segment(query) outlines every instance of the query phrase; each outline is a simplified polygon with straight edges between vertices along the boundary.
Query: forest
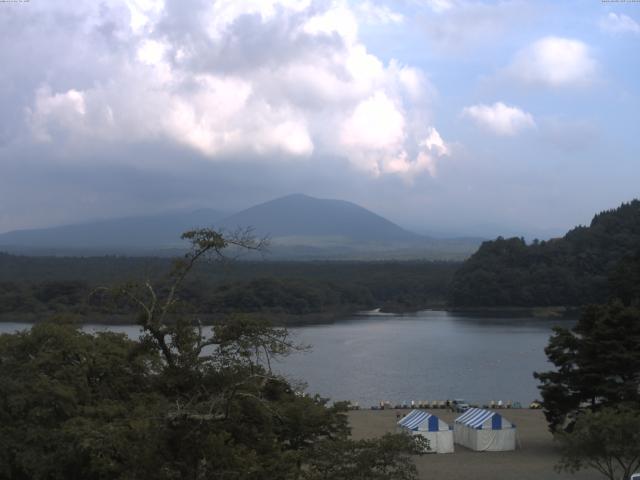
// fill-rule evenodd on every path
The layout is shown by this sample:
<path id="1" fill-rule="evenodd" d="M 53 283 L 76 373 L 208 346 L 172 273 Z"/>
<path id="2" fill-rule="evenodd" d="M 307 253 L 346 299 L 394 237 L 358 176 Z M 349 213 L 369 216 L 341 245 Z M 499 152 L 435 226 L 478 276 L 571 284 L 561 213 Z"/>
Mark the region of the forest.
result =
<path id="1" fill-rule="evenodd" d="M 637 274 L 629 270 L 640 253 L 640 201 L 634 200 L 617 208 L 595 215 L 589 226 L 578 226 L 561 238 L 528 243 L 522 238 L 500 238 L 483 243 L 477 252 L 464 262 L 414 261 L 310 261 L 227 260 L 202 263 L 196 266 L 180 292 L 184 310 L 209 324 L 231 312 L 258 315 L 278 324 L 327 322 L 360 310 L 375 308 L 396 312 L 413 311 L 428 308 L 520 307 L 524 308 L 554 306 L 580 307 L 593 303 L 601 303 L 610 297 L 616 284 Z M 106 256 L 98 257 L 30 257 L 0 253 L 0 320 L 37 321 L 60 314 L 75 316 L 80 321 L 129 323 L 133 321 L 130 307 L 105 300 L 101 287 L 151 280 L 161 284 L 173 260 L 167 258 Z"/>
<path id="2" fill-rule="evenodd" d="M 277 323 L 330 321 L 336 316 L 360 310 L 380 307 L 392 311 L 416 310 L 427 307 L 444 305 L 449 283 L 459 263 L 448 262 L 292 262 L 237 261 L 233 262 L 209 262 L 196 267 L 180 292 L 184 310 L 197 315 L 206 322 L 231 312 L 263 315 Z M 131 311 L 126 305 L 118 305 L 104 299 L 99 287 L 151 280 L 161 282 L 171 263 L 170 259 L 122 257 L 28 257 L 0 254 L 0 314 L 3 318 L 36 321 L 44 317 L 60 314 L 75 315 L 81 320 L 91 317 L 110 322 L 131 322 Z"/>
<path id="3" fill-rule="evenodd" d="M 482 244 L 478 251 L 467 260 L 456 273 L 449 289 L 449 304 L 456 307 L 479 306 L 516 306 L 520 307 L 547 306 L 581 306 L 593 303 L 603 303 L 610 295 L 610 281 L 623 276 L 630 259 L 640 253 L 640 201 L 634 200 L 613 210 L 605 211 L 595 215 L 589 226 L 579 226 L 568 232 L 564 237 L 545 241 L 534 241 L 528 245 L 523 238 L 500 238 Z"/>

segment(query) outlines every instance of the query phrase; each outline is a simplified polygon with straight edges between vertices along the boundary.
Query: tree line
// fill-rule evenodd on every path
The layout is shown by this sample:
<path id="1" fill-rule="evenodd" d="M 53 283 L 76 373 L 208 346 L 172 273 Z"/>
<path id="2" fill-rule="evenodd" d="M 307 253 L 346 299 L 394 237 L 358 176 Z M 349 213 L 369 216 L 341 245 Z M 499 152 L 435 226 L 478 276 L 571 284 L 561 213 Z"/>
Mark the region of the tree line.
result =
<path id="1" fill-rule="evenodd" d="M 640 200 L 634 200 L 613 210 L 605 211 L 596 215 L 588 226 L 579 226 L 568 232 L 564 237 L 547 241 L 537 241 L 527 244 L 523 238 L 499 238 L 482 244 L 478 251 L 467 260 L 455 274 L 449 290 L 449 303 L 454 306 L 516 306 L 523 307 L 546 306 L 578 306 L 606 302 L 611 294 L 611 277 L 623 277 L 627 259 L 640 252 Z"/>
<path id="2" fill-rule="evenodd" d="M 274 319 L 315 314 L 342 314 L 375 307 L 384 307 L 390 310 L 418 309 L 445 303 L 449 283 L 458 264 L 447 262 L 236 262 L 231 269 L 225 263 L 197 265 L 181 289 L 182 310 L 201 315 L 221 315 L 233 312 L 271 315 Z M 24 257 L 2 254 L 0 262 L 0 314 L 29 316 L 36 319 L 58 314 L 74 314 L 84 318 L 99 314 L 131 315 L 130 306 L 111 301 L 105 302 L 103 297 L 93 291 L 97 286 L 107 283 L 139 282 L 149 278 L 162 282 L 161 270 L 170 268 L 170 262 L 164 259 L 121 258 L 117 257 L 72 258 Z"/>

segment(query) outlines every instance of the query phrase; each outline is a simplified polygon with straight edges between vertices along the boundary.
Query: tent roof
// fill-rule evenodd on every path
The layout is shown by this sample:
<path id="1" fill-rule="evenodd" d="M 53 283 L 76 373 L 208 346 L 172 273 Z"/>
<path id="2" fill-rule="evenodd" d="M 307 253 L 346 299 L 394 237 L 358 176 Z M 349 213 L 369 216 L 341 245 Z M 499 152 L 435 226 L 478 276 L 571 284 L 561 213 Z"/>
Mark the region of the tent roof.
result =
<path id="1" fill-rule="evenodd" d="M 440 422 L 444 423 L 437 417 L 425 411 L 417 410 L 413 410 L 397 422 L 399 426 L 412 430 L 417 430 L 421 425 L 428 424 L 428 431 L 437 431 L 440 429 L 439 424 Z"/>
<path id="2" fill-rule="evenodd" d="M 492 428 L 497 429 L 512 426 L 509 422 L 502 422 L 503 419 L 501 415 L 494 411 L 487 410 L 476 408 L 470 408 L 455 420 L 455 422 L 472 428 L 482 428 L 485 421 L 492 418 Z"/>

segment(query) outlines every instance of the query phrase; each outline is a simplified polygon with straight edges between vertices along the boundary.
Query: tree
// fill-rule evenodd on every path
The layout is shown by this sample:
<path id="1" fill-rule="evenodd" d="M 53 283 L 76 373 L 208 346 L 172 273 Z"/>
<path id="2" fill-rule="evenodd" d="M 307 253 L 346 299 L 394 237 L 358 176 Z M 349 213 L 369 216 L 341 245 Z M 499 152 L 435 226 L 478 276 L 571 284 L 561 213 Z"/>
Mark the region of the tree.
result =
<path id="1" fill-rule="evenodd" d="M 359 478 L 415 479 L 415 470 L 407 456 L 413 446 L 398 436 L 358 443 L 350 442 L 344 404 L 329 405 L 326 399 L 304 395 L 270 369 L 272 359 L 298 350 L 285 329 L 274 328 L 262 321 L 235 316 L 208 329 L 180 315 L 180 289 L 195 264 L 208 256 L 221 259 L 227 247 L 261 249 L 263 244 L 245 231 L 229 236 L 207 229 L 184 233 L 183 237 L 192 243 L 190 251 L 176 263 L 165 282 L 125 285 L 108 291 L 138 307 L 142 335 L 138 342 L 112 333 L 90 335 L 65 322 L 37 324 L 29 331 L 0 337 L 0 480 L 51 480 L 110 479 L 134 480 L 158 479 L 295 480 L 313 471 L 324 448 L 333 449 L 335 466 L 347 472 L 356 461 Z"/>
<path id="2" fill-rule="evenodd" d="M 0 337 L 0 479 L 43 479 L 118 478 L 130 468 L 132 473 L 137 472 L 134 459 L 144 456 L 144 450 L 151 445 L 151 419 L 167 408 L 165 400 L 154 392 L 154 378 L 149 374 L 159 367 L 157 354 L 118 334 L 110 333 L 86 334 L 69 324 L 42 323 L 27 331 Z"/>
<path id="3" fill-rule="evenodd" d="M 617 301 L 606 305 L 588 307 L 573 329 L 556 328 L 545 351 L 550 361 L 556 366 L 558 370 L 533 374 L 541 383 L 540 387 L 545 414 L 552 431 L 556 432 L 564 428 L 570 429 L 577 415 L 584 410 L 596 410 L 608 406 L 628 405 L 640 407 L 640 310 L 633 307 L 626 307 Z"/>
<path id="4" fill-rule="evenodd" d="M 395 435 L 387 434 L 379 440 L 363 440 L 355 441 L 347 439 L 330 442 L 324 441 L 317 444 L 313 450 L 304 476 L 305 480 L 385 480 L 389 479 L 406 480 L 411 480 L 415 478 L 417 471 L 408 453 L 419 454 L 424 453 L 428 446 L 428 441 L 422 437 L 413 437 L 409 435 Z"/>
<path id="5" fill-rule="evenodd" d="M 635 255 L 626 257 L 620 262 L 617 267 L 612 273 L 609 278 L 610 292 L 613 297 L 619 299 L 626 305 L 631 305 L 640 306 L 640 250 Z"/>
<path id="6" fill-rule="evenodd" d="M 595 469 L 611 480 L 628 480 L 633 473 L 640 469 L 640 410 L 604 408 L 596 412 L 585 412 L 579 416 L 571 433 L 562 433 L 558 435 L 562 448 L 562 458 L 558 468 L 573 473 L 586 467 L 590 467 Z"/>

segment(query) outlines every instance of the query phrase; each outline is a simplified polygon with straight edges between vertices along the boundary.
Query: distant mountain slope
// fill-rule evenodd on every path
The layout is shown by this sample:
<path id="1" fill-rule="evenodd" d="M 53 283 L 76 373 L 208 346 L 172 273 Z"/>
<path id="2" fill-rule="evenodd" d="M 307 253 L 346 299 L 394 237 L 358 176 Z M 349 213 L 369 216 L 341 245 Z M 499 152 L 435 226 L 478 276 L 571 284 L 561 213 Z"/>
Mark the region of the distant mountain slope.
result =
<path id="1" fill-rule="evenodd" d="M 468 257 L 479 246 L 480 240 L 471 238 L 435 239 L 413 233 L 370 211 L 351 202 L 337 200 L 319 199 L 300 194 L 296 194 L 275 199 L 229 216 L 213 210 L 206 210 L 105 220 L 65 226 L 10 232 L 0 235 L 0 251 L 31 255 L 74 256 L 90 256 L 108 254 L 142 256 L 170 256 L 182 254 L 185 243 L 179 239 L 184 231 L 198 227 L 223 228 L 230 231 L 240 228 L 253 227 L 256 235 L 267 235 L 272 239 L 267 258 L 275 260 L 374 260 L 407 259 L 460 260 Z M 247 258 L 263 258 L 261 253 Z"/>
<path id="2" fill-rule="evenodd" d="M 562 305 L 572 306 L 605 302 L 609 294 L 609 278 L 640 250 L 640 200 L 634 200 L 617 208 L 597 214 L 588 227 L 576 227 L 561 238 L 529 245 L 519 238 L 504 239 L 500 237 L 494 241 L 484 242 L 476 253 L 467 260 L 456 274 L 451 286 L 450 301 L 454 306 L 539 306 Z"/>
<path id="3" fill-rule="evenodd" d="M 383 242 L 412 241 L 421 240 L 420 236 L 404 229 L 384 218 L 368 210 L 353 203 L 340 200 L 320 199 L 300 194 L 295 194 L 275 199 L 244 210 L 222 220 L 221 225 L 232 229 L 239 226 L 252 226 L 258 234 L 276 237 L 329 237 L 370 242 Z"/>
<path id="4" fill-rule="evenodd" d="M 197 226 L 211 226 L 223 217 L 223 213 L 208 208 L 192 212 L 172 213 L 153 216 L 146 216 L 112 219 L 48 228 L 13 231 L 0 235 L 0 246 L 10 246 L 26 248 L 150 248 L 163 248 L 183 245 L 179 238 L 182 233 Z"/>

